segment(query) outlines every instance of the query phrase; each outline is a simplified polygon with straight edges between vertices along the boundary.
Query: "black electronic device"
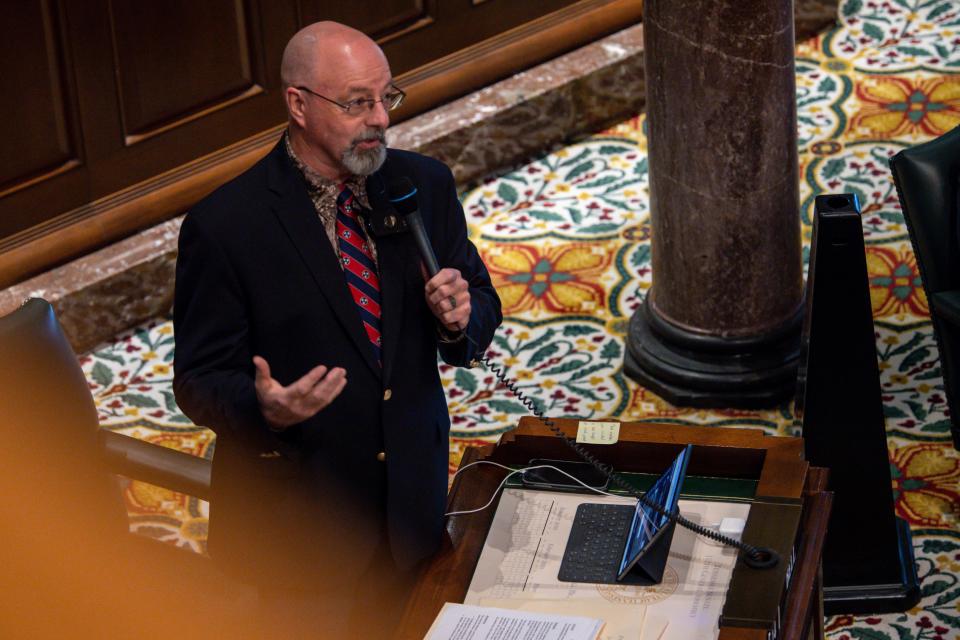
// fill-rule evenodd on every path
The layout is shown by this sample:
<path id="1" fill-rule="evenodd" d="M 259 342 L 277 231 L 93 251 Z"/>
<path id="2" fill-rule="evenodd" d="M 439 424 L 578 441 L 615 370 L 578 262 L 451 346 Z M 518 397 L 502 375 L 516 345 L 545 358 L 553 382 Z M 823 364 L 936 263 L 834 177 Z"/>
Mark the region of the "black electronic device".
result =
<path id="1" fill-rule="evenodd" d="M 530 468 L 525 469 L 521 475 L 521 479 L 524 485 L 533 488 L 566 491 L 588 491 L 588 488 L 600 490 L 606 489 L 609 483 L 609 479 L 592 465 L 586 462 L 546 459 L 534 459 L 530 461 Z M 552 470 L 549 466 L 557 468 Z"/>
<path id="2" fill-rule="evenodd" d="M 796 405 L 798 418 L 802 420 L 805 457 L 811 465 L 830 469 L 829 489 L 835 493 L 823 555 L 824 608 L 827 614 L 905 611 L 919 602 L 920 593 L 909 526 L 895 513 L 860 208 L 856 194 L 832 194 L 816 196 Z"/>
<path id="3" fill-rule="evenodd" d="M 651 585 L 661 583 L 675 527 L 674 517 L 678 512 L 678 501 L 693 445 L 687 445 L 644 495 L 644 500 L 638 499 L 635 506 L 613 504 L 585 503 L 578 506 L 558 575 L 559 581 L 608 584 L 619 583 Z"/>

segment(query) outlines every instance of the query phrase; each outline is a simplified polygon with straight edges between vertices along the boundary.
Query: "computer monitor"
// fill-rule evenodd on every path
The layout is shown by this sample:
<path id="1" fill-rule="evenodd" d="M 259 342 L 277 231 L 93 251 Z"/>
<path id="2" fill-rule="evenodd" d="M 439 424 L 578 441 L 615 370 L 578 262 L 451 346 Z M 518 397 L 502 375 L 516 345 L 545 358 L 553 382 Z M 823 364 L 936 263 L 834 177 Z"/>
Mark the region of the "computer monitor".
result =
<path id="1" fill-rule="evenodd" d="M 658 512 L 638 498 L 618 572 L 618 580 L 622 580 L 665 532 L 672 529 L 669 517 Z M 671 464 L 644 495 L 647 500 L 655 504 L 669 514 L 677 513 L 679 497 L 692 447 L 688 444 L 677 456 Z"/>

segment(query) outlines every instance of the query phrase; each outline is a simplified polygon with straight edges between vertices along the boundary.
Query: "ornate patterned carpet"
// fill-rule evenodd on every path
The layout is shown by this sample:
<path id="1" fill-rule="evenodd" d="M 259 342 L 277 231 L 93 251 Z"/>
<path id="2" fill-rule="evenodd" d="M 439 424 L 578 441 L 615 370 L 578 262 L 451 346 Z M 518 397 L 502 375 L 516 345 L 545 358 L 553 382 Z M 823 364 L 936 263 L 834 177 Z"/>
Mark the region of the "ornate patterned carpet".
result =
<path id="1" fill-rule="evenodd" d="M 827 636 L 835 640 L 941 640 L 960 637 L 960 455 L 949 445 L 949 427 L 936 347 L 932 336 L 928 307 L 886 162 L 898 150 L 944 133 L 960 123 L 960 2 L 944 0 L 847 0 L 841 3 L 838 27 L 797 47 L 797 74 L 802 212 L 805 242 L 809 242 L 813 197 L 823 192 L 856 192 L 861 202 L 897 512 L 912 526 L 924 600 L 908 613 L 869 617 L 830 617 Z M 626 324 L 651 284 L 646 148 L 642 115 L 465 190 L 462 198 L 472 237 L 482 253 L 503 301 L 506 317 L 490 353 L 548 415 L 762 428 L 773 435 L 794 433 L 791 403 L 769 411 L 699 410 L 674 407 L 627 379 L 621 371 Z M 105 427 L 200 456 L 213 456 L 214 435 L 193 424 L 179 412 L 171 393 L 173 333 L 170 319 L 156 319 L 81 357 Z M 452 417 L 451 469 L 455 468 L 466 445 L 491 439 L 512 427 L 526 410 L 485 371 L 440 367 Z M 201 553 L 205 547 L 207 505 L 197 500 L 135 481 L 125 487 L 133 529 Z"/>

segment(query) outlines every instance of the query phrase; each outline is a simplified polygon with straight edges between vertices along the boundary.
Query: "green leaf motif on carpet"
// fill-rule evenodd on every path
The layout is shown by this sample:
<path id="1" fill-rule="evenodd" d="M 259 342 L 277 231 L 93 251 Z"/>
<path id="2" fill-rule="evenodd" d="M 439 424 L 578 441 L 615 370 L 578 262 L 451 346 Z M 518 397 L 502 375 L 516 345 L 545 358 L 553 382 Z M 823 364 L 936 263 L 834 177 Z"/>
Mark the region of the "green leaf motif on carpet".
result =
<path id="1" fill-rule="evenodd" d="M 886 418 L 906 418 L 908 417 L 903 411 L 896 407 L 891 405 L 885 404 L 883 408 L 883 413 Z"/>
<path id="2" fill-rule="evenodd" d="M 543 210 L 527 210 L 526 214 L 536 219 L 544 221 L 551 221 L 560 222 L 564 221 L 564 217 L 554 212 Z"/>
<path id="3" fill-rule="evenodd" d="M 937 18 L 946 13 L 952 9 L 954 5 L 950 2 L 944 2 L 938 6 L 928 13 L 926 18 L 928 21 L 932 21 Z"/>
<path id="4" fill-rule="evenodd" d="M 577 380 L 596 372 L 609 367 L 609 365 L 604 363 L 600 363 L 587 367 L 571 376 L 570 380 Z"/>
<path id="5" fill-rule="evenodd" d="M 925 347 L 921 347 L 909 354 L 901 363 L 899 367 L 899 371 L 906 372 L 914 366 L 922 362 L 930 356 L 930 351 Z"/>
<path id="6" fill-rule="evenodd" d="M 921 591 L 922 597 L 927 597 L 945 592 L 947 590 L 953 586 L 953 584 L 945 580 L 937 580 L 932 582 L 926 582 L 922 584 Z"/>
<path id="7" fill-rule="evenodd" d="M 516 204 L 519 196 L 517 190 L 511 185 L 505 182 L 501 182 L 497 192 L 499 197 L 511 205 Z"/>
<path id="8" fill-rule="evenodd" d="M 826 162 L 822 171 L 823 177 L 827 179 L 833 178 L 837 176 L 842 172 L 846 165 L 846 160 L 842 158 L 835 158 Z"/>
<path id="9" fill-rule="evenodd" d="M 895 624 L 890 625 L 897 631 L 898 635 L 898 640 L 915 640 L 916 637 L 912 630 L 904 626 Z"/>
<path id="10" fill-rule="evenodd" d="M 509 414 L 523 414 L 528 412 L 528 410 L 524 405 L 519 402 L 510 400 L 488 400 L 487 405 L 493 410 Z"/>
<path id="11" fill-rule="evenodd" d="M 861 11 L 862 7 L 862 0 L 850 0 L 843 5 L 841 12 L 844 17 L 848 18 L 857 14 Z"/>
<path id="12" fill-rule="evenodd" d="M 927 433 L 948 433 L 951 428 L 951 422 L 949 418 L 932 423 L 923 425 L 920 430 Z"/>
<path id="13" fill-rule="evenodd" d="M 960 588 L 956 588 L 951 591 L 948 591 L 940 595 L 935 602 L 933 606 L 941 606 L 950 602 L 960 597 Z"/>
<path id="14" fill-rule="evenodd" d="M 577 165 L 566 174 L 564 178 L 568 182 L 590 170 L 593 166 L 593 161 L 588 160 Z"/>
<path id="15" fill-rule="evenodd" d="M 589 361 L 583 360 L 569 360 L 569 361 L 562 363 L 558 366 L 552 367 L 541 372 L 541 375 L 546 376 L 553 375 L 557 375 L 574 371 L 584 366 Z"/>
<path id="16" fill-rule="evenodd" d="M 617 176 L 605 176 L 599 179 L 580 185 L 580 188 L 587 189 L 591 189 L 599 187 L 608 185 L 617 181 L 620 178 Z"/>
<path id="17" fill-rule="evenodd" d="M 637 249 L 631 257 L 631 265 L 635 267 L 640 267 L 650 263 L 651 255 L 651 248 L 649 244 L 642 244 L 637 247 Z"/>
<path id="18" fill-rule="evenodd" d="M 526 343 L 517 350 L 518 352 L 532 350 L 549 341 L 553 337 L 557 330 L 550 328 L 540 337 L 530 342 Z"/>
<path id="19" fill-rule="evenodd" d="M 472 373 L 465 369 L 457 368 L 455 375 L 455 381 L 456 385 L 465 391 L 468 397 L 473 395 L 477 389 L 477 383 Z"/>
<path id="20" fill-rule="evenodd" d="M 648 161 L 646 156 L 636 163 L 634 170 L 638 176 L 643 176 L 647 175 L 648 171 Z"/>
<path id="21" fill-rule="evenodd" d="M 160 405 L 154 400 L 147 396 L 136 394 L 127 393 L 120 396 L 122 401 L 132 407 L 143 408 L 159 408 Z"/>
<path id="22" fill-rule="evenodd" d="M 595 327 L 588 325 L 580 325 L 572 324 L 564 327 L 563 332 L 563 336 L 568 337 L 572 337 L 592 334 L 598 332 Z"/>
<path id="23" fill-rule="evenodd" d="M 922 543 L 922 552 L 929 555 L 960 550 L 960 544 L 949 540 L 939 539 L 925 539 Z"/>
<path id="24" fill-rule="evenodd" d="M 104 387 L 108 386 L 112 383 L 114 376 L 111 370 L 101 362 L 96 362 L 93 367 L 91 374 L 91 376 L 96 383 Z"/>
<path id="25" fill-rule="evenodd" d="M 617 145 L 601 145 L 597 151 L 602 155 L 613 155 L 623 153 L 629 153 L 635 150 L 630 147 L 621 146 Z"/>
<path id="26" fill-rule="evenodd" d="M 930 609 L 930 613 L 939 620 L 954 629 L 960 628 L 960 616 L 955 616 L 946 614 L 936 609 Z"/>
<path id="27" fill-rule="evenodd" d="M 611 341 L 605 344 L 601 352 L 600 357 L 606 359 L 619 358 L 622 352 L 620 346 L 617 342 Z"/>
<path id="28" fill-rule="evenodd" d="M 605 233 L 619 230 L 621 225 L 616 223 L 601 223 L 590 225 L 578 229 L 582 233 Z"/>
<path id="29" fill-rule="evenodd" d="M 868 628 L 852 628 L 847 630 L 851 637 L 863 640 L 893 640 L 889 634 L 879 630 Z"/>
<path id="30" fill-rule="evenodd" d="M 914 400 L 907 400 L 906 403 L 910 409 L 916 419 L 922 421 L 927 417 L 927 412 L 925 408 L 921 403 Z"/>
<path id="31" fill-rule="evenodd" d="M 177 406 L 174 395 L 172 392 L 164 390 L 162 393 L 165 402 L 165 406 L 167 410 L 173 413 L 179 412 L 178 406 Z"/>
<path id="32" fill-rule="evenodd" d="M 917 47 L 909 46 L 899 46 L 895 48 L 902 53 L 906 55 L 920 56 L 924 57 L 932 55 L 928 50 Z"/>
<path id="33" fill-rule="evenodd" d="M 864 34 L 875 40 L 879 41 L 883 41 L 885 37 L 883 30 L 879 27 L 872 23 L 865 23 L 863 29 Z"/>
<path id="34" fill-rule="evenodd" d="M 533 354 L 528 362 L 528 366 L 532 367 L 540 362 L 545 360 L 559 351 L 559 345 L 555 343 L 551 343 L 539 349 Z"/>

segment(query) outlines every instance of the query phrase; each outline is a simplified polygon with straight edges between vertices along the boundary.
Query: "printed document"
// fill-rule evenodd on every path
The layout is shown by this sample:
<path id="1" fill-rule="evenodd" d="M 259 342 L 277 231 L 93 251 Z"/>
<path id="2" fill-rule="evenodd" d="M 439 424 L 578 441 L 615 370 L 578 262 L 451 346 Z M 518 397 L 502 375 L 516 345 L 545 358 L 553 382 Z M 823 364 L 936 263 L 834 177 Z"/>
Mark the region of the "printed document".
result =
<path id="1" fill-rule="evenodd" d="M 446 603 L 425 637 L 425 640 L 597 640 L 604 621 L 585 617 L 550 614 L 542 614 L 450 603 Z"/>
<path id="2" fill-rule="evenodd" d="M 607 640 L 714 640 L 719 635 L 719 620 L 736 557 L 736 551 L 676 526 L 663 579 L 659 585 L 645 586 L 559 582 L 557 576 L 577 506 L 583 502 L 600 502 L 633 505 L 636 499 L 519 489 L 504 490 L 465 600 L 465 604 L 511 608 L 523 611 L 562 611 L 566 614 L 601 617 L 606 624 L 600 638 Z M 749 503 L 689 500 L 680 499 L 679 507 L 681 514 L 700 525 L 718 525 L 724 517 L 748 518 Z"/>

